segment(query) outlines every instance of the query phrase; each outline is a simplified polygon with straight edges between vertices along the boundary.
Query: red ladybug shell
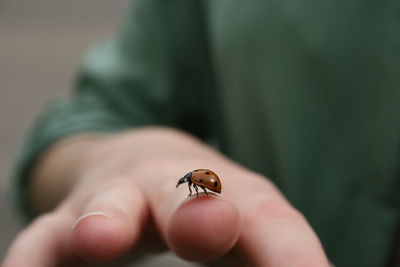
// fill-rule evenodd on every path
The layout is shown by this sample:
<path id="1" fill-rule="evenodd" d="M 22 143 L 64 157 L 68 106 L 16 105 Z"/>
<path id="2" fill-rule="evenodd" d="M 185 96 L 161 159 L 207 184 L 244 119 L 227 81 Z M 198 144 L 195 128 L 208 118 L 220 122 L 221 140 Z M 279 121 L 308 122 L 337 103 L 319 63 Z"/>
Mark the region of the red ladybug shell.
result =
<path id="1" fill-rule="evenodd" d="M 217 174 L 210 170 L 206 169 L 200 169 L 192 172 L 192 176 L 191 179 L 192 183 L 196 184 L 197 185 L 202 186 L 212 191 L 219 193 L 221 193 L 222 185 L 221 187 L 221 182 Z"/>

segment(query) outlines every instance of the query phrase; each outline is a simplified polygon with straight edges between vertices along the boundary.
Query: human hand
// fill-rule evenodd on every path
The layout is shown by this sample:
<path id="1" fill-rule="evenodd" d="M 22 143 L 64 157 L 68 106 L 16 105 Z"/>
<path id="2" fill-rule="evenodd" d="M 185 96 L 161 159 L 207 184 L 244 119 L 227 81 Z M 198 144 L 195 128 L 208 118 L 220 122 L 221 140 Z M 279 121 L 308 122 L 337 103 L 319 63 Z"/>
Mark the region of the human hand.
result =
<path id="1" fill-rule="evenodd" d="M 85 153 L 85 162 L 76 173 L 76 181 L 70 193 L 54 211 L 39 217 L 17 237 L 6 256 L 3 267 L 15 267 L 86 266 L 87 261 L 113 261 L 120 257 L 128 259 L 146 252 L 170 249 L 185 260 L 207 262 L 211 265 L 219 266 L 230 262 L 229 266 L 318 266 L 330 266 L 317 237 L 303 216 L 288 203 L 275 186 L 264 177 L 239 166 L 191 138 L 180 134 L 147 130 L 141 133 L 120 135 L 100 142 Z M 200 196 L 184 200 L 188 191 L 182 188 L 176 189 L 174 178 L 180 178 L 192 169 L 210 168 L 220 176 L 222 183 L 222 196 Z"/>

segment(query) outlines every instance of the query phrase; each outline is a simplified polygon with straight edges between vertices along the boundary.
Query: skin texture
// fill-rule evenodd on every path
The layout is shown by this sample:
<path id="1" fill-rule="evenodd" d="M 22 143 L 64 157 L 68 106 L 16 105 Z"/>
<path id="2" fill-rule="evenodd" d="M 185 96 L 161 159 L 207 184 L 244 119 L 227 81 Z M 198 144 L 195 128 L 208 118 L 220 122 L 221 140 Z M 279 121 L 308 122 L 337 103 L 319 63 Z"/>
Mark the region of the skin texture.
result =
<path id="1" fill-rule="evenodd" d="M 39 216 L 18 236 L 10 248 L 1 266 L 6 267 L 96 266 L 87 262 L 114 262 L 116 266 L 136 259 L 145 253 L 170 249 L 185 260 L 206 262 L 211 266 L 298 266 L 317 267 L 330 266 L 317 237 L 303 216 L 288 203 L 279 191 L 268 179 L 233 162 L 191 136 L 173 129 L 159 128 L 144 128 L 108 136 L 89 134 L 72 137 L 57 144 L 43 155 L 31 178 L 31 201 Z M 176 189 L 176 177 L 200 167 L 206 167 L 218 173 L 224 188 L 220 197 L 212 194 L 186 199 L 187 187 Z"/>

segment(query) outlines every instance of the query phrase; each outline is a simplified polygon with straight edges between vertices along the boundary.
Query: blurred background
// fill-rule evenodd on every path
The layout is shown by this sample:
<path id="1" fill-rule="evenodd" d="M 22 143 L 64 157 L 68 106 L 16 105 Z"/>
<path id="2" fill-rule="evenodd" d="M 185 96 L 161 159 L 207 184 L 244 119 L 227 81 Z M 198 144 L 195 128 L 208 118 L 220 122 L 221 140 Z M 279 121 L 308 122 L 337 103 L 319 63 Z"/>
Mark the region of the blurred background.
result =
<path id="1" fill-rule="evenodd" d="M 70 89 L 75 74 L 83 56 L 92 45 L 101 41 L 111 38 L 117 32 L 121 19 L 130 3 L 128 0 L 28 0 L 0 0 L 0 260 L 4 257 L 7 248 L 21 228 L 21 224 L 12 208 L 10 201 L 11 172 L 14 158 L 25 133 L 29 126 L 38 115 L 43 106 L 50 100 L 66 95 Z M 160 258 L 155 258 L 137 266 L 192 266 L 168 255 Z"/>

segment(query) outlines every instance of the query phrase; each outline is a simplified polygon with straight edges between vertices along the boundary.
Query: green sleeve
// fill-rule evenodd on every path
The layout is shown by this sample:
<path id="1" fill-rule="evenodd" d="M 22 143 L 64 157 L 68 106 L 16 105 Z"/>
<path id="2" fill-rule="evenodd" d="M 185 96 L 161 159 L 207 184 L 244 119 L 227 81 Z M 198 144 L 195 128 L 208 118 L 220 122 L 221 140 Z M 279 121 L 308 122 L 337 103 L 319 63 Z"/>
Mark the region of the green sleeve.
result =
<path id="1" fill-rule="evenodd" d="M 120 34 L 115 40 L 96 47 L 87 57 L 84 62 L 74 90 L 70 97 L 50 103 L 30 131 L 16 164 L 15 178 L 16 184 L 15 197 L 18 207 L 28 221 L 33 218 L 27 198 L 28 177 L 32 167 L 40 155 L 50 146 L 65 137 L 84 132 L 113 132 L 139 126 L 152 125 L 161 125 L 177 127 L 204 138 L 207 132 L 200 98 L 204 96 L 203 90 L 207 83 L 205 57 L 205 46 L 201 10 L 198 6 L 199 1 L 184 1 L 144 0 L 135 2 L 128 15 Z"/>

